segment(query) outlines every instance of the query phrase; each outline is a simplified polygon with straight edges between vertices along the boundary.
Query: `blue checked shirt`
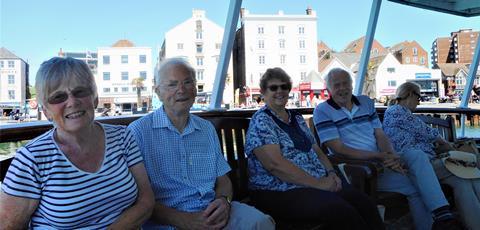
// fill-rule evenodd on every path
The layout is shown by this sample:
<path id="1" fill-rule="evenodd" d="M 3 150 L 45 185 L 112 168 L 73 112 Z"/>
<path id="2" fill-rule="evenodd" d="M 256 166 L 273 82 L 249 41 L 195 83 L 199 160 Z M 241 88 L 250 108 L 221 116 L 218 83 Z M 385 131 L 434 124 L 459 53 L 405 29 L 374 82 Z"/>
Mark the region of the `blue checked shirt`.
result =
<path id="1" fill-rule="evenodd" d="M 222 153 L 216 131 L 211 123 L 191 113 L 183 133 L 179 133 L 168 118 L 162 106 L 161 108 L 132 123 L 128 127 L 134 135 L 142 153 L 145 165 L 152 187 L 156 201 L 174 209 L 191 212 L 204 210 L 215 197 L 215 183 L 217 177 L 224 175 L 231 170 Z"/>

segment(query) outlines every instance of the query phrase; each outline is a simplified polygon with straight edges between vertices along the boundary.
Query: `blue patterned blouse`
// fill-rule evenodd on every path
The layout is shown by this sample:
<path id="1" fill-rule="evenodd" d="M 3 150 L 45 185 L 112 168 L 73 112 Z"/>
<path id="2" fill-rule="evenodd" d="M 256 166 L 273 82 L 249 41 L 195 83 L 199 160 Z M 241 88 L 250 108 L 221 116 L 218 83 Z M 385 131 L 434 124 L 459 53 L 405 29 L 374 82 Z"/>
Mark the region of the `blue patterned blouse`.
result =
<path id="1" fill-rule="evenodd" d="M 423 151 L 432 159 L 435 155 L 433 143 L 439 135 L 438 130 L 430 127 L 426 124 L 418 117 L 413 114 L 409 109 L 399 105 L 392 105 L 385 112 L 383 124 L 383 128 L 386 134 L 389 138 L 394 148 L 398 152 L 403 152 L 409 149 L 414 149 Z"/>
<path id="2" fill-rule="evenodd" d="M 316 178 L 321 178 L 327 174 L 316 153 L 311 147 L 309 151 L 302 151 L 294 147 L 294 143 L 290 137 L 274 120 L 266 111 L 268 108 L 264 106 L 256 112 L 253 116 L 248 129 L 246 137 L 245 152 L 248 157 L 249 179 L 249 188 L 252 190 L 265 190 L 284 191 L 302 186 L 285 182 L 268 172 L 262 165 L 253 152 L 253 150 L 259 147 L 270 144 L 279 144 L 283 157 Z M 307 126 L 304 119 L 301 115 L 296 115 L 293 119 L 296 119 L 305 136 L 312 143 L 316 142 L 310 130 Z M 273 116 L 277 116 L 274 112 L 270 110 Z M 292 122 L 292 117 L 290 117 L 290 125 Z"/>

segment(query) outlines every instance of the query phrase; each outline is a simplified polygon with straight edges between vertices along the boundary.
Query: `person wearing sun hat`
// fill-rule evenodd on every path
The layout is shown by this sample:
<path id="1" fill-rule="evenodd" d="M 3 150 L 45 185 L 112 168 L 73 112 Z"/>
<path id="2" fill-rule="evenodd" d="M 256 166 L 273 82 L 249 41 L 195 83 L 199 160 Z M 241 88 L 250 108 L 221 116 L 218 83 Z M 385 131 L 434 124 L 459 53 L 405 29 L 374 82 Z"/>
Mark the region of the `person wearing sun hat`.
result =
<path id="1" fill-rule="evenodd" d="M 420 93 L 420 86 L 412 82 L 406 82 L 398 87 L 396 92 L 395 99 L 391 101 L 391 105 L 385 112 L 383 126 L 385 133 L 389 138 L 395 150 L 400 152 L 416 150 L 421 153 L 423 152 L 428 156 L 438 178 L 442 184 L 446 184 L 453 188 L 455 204 L 461 219 L 468 229 L 480 229 L 480 219 L 478 213 L 480 213 L 480 170 L 478 169 L 476 155 L 458 151 L 451 151 L 455 149 L 449 143 L 439 136 L 438 130 L 429 126 L 418 117 L 413 114 L 417 106 Z M 438 156 L 435 151 L 443 153 Z"/>

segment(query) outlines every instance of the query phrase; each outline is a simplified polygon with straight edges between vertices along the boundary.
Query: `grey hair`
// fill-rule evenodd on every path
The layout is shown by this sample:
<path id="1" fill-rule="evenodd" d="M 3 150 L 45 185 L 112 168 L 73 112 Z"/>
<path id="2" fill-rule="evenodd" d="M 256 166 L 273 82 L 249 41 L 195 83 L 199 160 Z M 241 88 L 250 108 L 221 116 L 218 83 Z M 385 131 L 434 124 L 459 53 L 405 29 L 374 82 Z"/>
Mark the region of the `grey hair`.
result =
<path id="1" fill-rule="evenodd" d="M 420 85 L 414 82 L 405 82 L 398 87 L 396 91 L 395 98 L 389 101 L 389 105 L 393 105 L 397 104 L 400 100 L 406 99 L 412 92 L 415 92 L 419 94 L 420 96 L 420 89 L 421 89 Z"/>
<path id="2" fill-rule="evenodd" d="M 332 87 L 331 82 L 333 78 L 334 77 L 340 74 L 344 74 L 348 76 L 349 78 L 350 83 L 352 83 L 352 78 L 349 72 L 341 68 L 334 68 L 330 70 L 325 78 L 326 86 L 327 84 L 327 89 L 329 89 L 330 91 L 331 87 Z"/>
<path id="3" fill-rule="evenodd" d="M 189 62 L 182 58 L 168 58 L 164 60 L 160 64 L 159 68 L 158 73 L 155 77 L 155 86 L 156 86 L 160 85 L 162 77 L 163 79 L 169 70 L 174 67 L 181 67 L 188 71 L 189 74 L 196 83 L 196 76 L 195 69 L 191 66 Z"/>
<path id="4" fill-rule="evenodd" d="M 265 91 L 267 87 L 267 83 L 273 79 L 277 79 L 288 84 L 287 85 L 291 90 L 292 86 L 292 82 L 290 77 L 283 69 L 279 67 L 274 67 L 276 68 L 271 68 L 267 69 L 265 73 L 262 76 L 260 80 L 260 87 L 262 91 Z"/>
<path id="5" fill-rule="evenodd" d="M 36 75 L 35 85 L 38 101 L 40 105 L 45 105 L 50 94 L 57 89 L 64 83 L 72 81 L 75 81 L 84 86 L 87 86 L 93 93 L 94 98 L 98 98 L 97 89 L 94 76 L 88 66 L 84 61 L 68 57 L 65 58 L 61 57 L 54 57 L 42 63 Z"/>

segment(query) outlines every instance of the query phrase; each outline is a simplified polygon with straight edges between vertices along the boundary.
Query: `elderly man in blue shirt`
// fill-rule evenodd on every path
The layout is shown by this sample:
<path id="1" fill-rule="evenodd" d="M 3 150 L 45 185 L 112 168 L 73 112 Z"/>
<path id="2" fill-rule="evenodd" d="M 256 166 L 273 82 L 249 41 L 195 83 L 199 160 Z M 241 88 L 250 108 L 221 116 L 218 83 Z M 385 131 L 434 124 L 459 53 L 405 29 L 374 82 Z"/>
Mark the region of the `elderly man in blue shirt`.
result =
<path id="1" fill-rule="evenodd" d="M 327 146 L 332 153 L 355 159 L 373 160 L 382 161 L 386 169 L 378 178 L 378 191 L 396 192 L 406 195 L 409 201 L 410 208 L 416 229 L 421 230 L 431 229 L 434 221 L 433 229 L 459 229 L 457 222 L 453 217 L 448 203 L 441 189 L 440 185 L 433 169 L 429 163 L 429 159 L 423 154 L 413 152 L 396 153 L 393 148 L 388 138 L 382 130 L 382 126 L 375 109 L 373 101 L 366 96 L 352 96 L 352 80 L 348 72 L 339 68 L 334 68 L 328 74 L 326 80 L 327 88 L 331 98 L 317 106 L 314 111 L 314 121 L 321 143 Z M 403 162 L 399 160 L 401 154 Z"/>
<path id="2" fill-rule="evenodd" d="M 231 182 L 226 173 L 231 169 L 223 156 L 215 129 L 211 123 L 195 115 L 189 113 L 197 93 L 196 89 L 195 70 L 183 59 L 174 58 L 165 60 L 160 67 L 159 72 L 155 79 L 155 91 L 164 105 L 152 113 L 132 123 L 129 127 L 136 139 L 142 153 L 155 196 L 156 202 L 154 210 L 150 219 L 142 228 L 147 229 L 169 229 L 173 228 L 186 229 L 274 229 L 274 223 L 270 216 L 264 214 L 253 207 L 237 202 L 231 202 L 232 192 Z"/>

